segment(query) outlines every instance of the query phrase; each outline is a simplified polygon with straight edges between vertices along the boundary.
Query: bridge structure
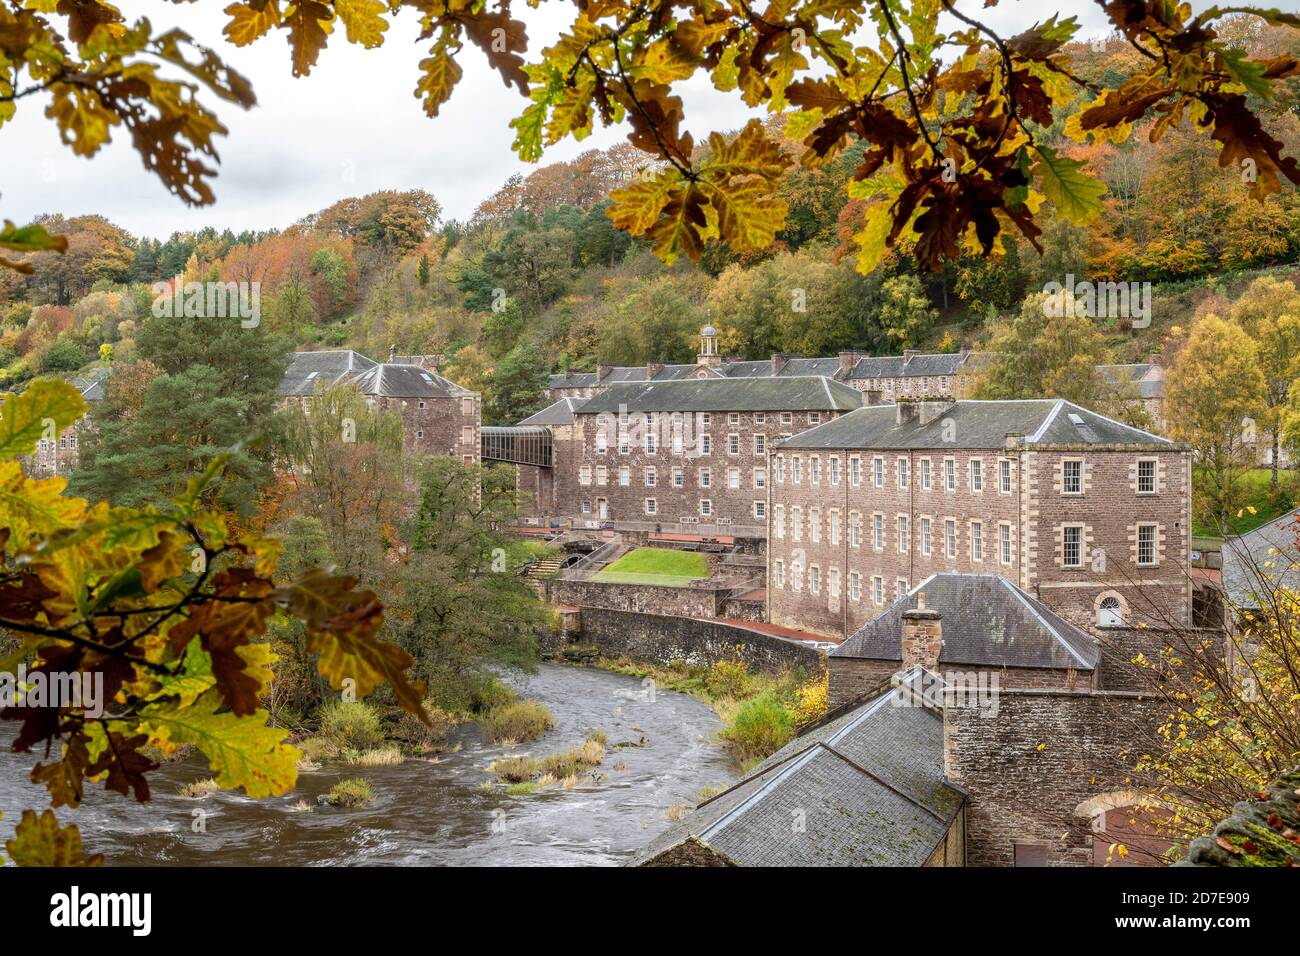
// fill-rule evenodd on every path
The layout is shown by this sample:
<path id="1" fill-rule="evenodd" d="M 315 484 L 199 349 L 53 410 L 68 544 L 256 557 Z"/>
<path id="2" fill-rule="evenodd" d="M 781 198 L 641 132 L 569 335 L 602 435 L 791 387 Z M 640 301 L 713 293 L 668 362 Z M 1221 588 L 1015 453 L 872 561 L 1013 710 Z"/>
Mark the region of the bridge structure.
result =
<path id="1" fill-rule="evenodd" d="M 481 426 L 481 456 L 483 460 L 497 461 L 548 468 L 553 466 L 552 430 L 545 426 L 522 426 Z"/>

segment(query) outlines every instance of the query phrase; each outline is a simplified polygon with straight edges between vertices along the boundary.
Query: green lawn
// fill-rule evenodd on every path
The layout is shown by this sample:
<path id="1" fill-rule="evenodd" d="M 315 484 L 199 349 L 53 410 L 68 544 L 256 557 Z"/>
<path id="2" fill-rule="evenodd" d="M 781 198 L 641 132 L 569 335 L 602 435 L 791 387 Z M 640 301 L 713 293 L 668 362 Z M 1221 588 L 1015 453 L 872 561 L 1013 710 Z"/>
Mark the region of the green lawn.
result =
<path id="1" fill-rule="evenodd" d="M 1232 516 L 1228 522 L 1230 534 L 1239 535 L 1250 531 L 1291 510 L 1300 496 L 1300 481 L 1295 472 L 1279 471 L 1279 486 L 1276 492 L 1270 487 L 1271 473 L 1268 468 L 1257 468 L 1249 471 L 1242 479 L 1243 498 L 1244 504 L 1239 515 Z M 1194 535 L 1219 539 L 1219 529 L 1210 527 L 1203 527 L 1198 524 L 1193 529 Z"/>
<path id="2" fill-rule="evenodd" d="M 710 576 L 708 559 L 702 554 L 658 548 L 638 548 L 626 554 L 594 576 L 594 580 L 614 583 L 679 585 Z"/>

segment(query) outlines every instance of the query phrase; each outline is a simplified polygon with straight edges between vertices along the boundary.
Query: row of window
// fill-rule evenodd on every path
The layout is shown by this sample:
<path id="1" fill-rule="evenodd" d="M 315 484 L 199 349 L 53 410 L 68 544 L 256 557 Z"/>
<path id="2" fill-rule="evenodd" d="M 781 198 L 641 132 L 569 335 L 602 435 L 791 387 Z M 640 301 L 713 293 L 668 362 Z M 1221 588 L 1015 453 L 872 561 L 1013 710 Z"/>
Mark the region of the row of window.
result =
<path id="1" fill-rule="evenodd" d="M 921 491 L 931 491 L 937 481 L 947 493 L 956 491 L 959 480 L 960 462 L 954 457 L 945 457 L 939 462 L 937 476 L 931 457 L 916 460 L 916 481 Z M 1087 485 L 1084 459 L 1064 459 L 1060 464 L 1060 486 L 1062 495 L 1083 495 Z M 790 456 L 788 477 L 791 484 L 803 484 L 806 475 L 809 484 L 820 484 L 822 479 L 822 460 L 820 456 L 796 456 Z M 1145 458 L 1137 460 L 1136 489 L 1139 495 L 1153 495 L 1159 492 L 1158 459 Z M 965 484 L 972 493 L 982 493 L 986 485 L 985 461 L 980 458 L 966 459 Z M 1014 491 L 1014 461 L 1000 457 L 996 462 L 995 480 L 998 493 L 1011 495 Z M 883 489 L 890 478 L 888 462 L 883 456 L 874 456 L 867 462 L 872 486 Z M 908 489 L 913 478 L 911 458 L 899 456 L 893 470 L 893 481 L 898 489 Z M 863 457 L 854 454 L 848 458 L 848 480 L 851 487 L 861 487 L 863 480 Z M 832 486 L 840 483 L 840 456 L 829 456 L 826 461 L 827 480 Z M 774 464 L 774 479 L 779 485 L 787 482 L 787 456 L 777 455 Z"/>
<path id="2" fill-rule="evenodd" d="M 671 454 L 678 458 L 689 451 L 698 456 L 711 455 L 713 450 L 712 437 L 708 434 L 700 434 L 693 440 L 685 439 L 679 432 L 670 439 Z M 641 451 L 647 455 L 657 454 L 661 447 L 658 435 L 652 431 L 641 436 L 640 445 Z M 732 456 L 740 455 L 745 444 L 740 433 L 730 433 L 725 438 L 725 453 Z M 762 433 L 751 435 L 753 454 L 760 457 L 766 454 L 768 437 Z M 608 450 L 608 439 L 605 431 L 598 431 L 596 437 L 596 454 L 605 454 Z M 629 455 L 631 450 L 631 438 L 624 432 L 619 437 L 619 455 Z M 779 437 L 786 438 L 792 437 L 787 434 Z"/>
<path id="3" fill-rule="evenodd" d="M 579 468 L 579 485 L 584 486 L 605 486 L 609 484 L 609 472 L 605 465 L 592 466 L 584 465 Z M 725 487 L 730 490 L 740 490 L 742 485 L 742 471 L 738 468 L 729 468 L 725 474 Z M 643 467 L 641 476 L 645 487 L 658 487 L 660 479 L 659 469 L 652 465 Z M 696 486 L 702 490 L 714 487 L 712 480 L 713 474 L 711 468 L 697 468 L 696 473 Z M 673 466 L 669 471 L 668 480 L 673 488 L 685 488 L 686 468 Z M 766 486 L 766 471 L 762 468 L 753 468 L 750 477 L 751 487 L 755 490 L 764 490 Z M 616 471 L 617 486 L 630 488 L 632 477 L 630 466 L 621 466 Z"/>
<path id="4" fill-rule="evenodd" d="M 918 546 L 922 555 L 928 557 L 933 553 L 935 532 L 942 534 L 941 545 L 945 558 L 956 559 L 959 531 L 957 518 L 945 518 L 940 529 L 936 529 L 932 518 L 923 515 L 918 522 Z M 1010 565 L 1014 561 L 1015 535 L 1012 523 L 998 523 L 996 546 L 999 563 Z M 986 547 L 985 525 L 983 521 L 973 520 L 968 523 L 968 538 L 971 561 L 984 561 Z M 907 554 L 912 544 L 912 524 L 908 514 L 895 515 L 894 529 L 897 549 L 900 554 Z M 886 516 L 880 512 L 868 516 L 870 523 L 871 547 L 879 553 L 886 549 L 887 527 Z M 848 522 L 848 544 L 855 549 L 862 546 L 863 514 L 851 510 Z M 807 511 L 807 530 L 809 543 L 820 544 L 822 537 L 821 510 L 814 508 Z M 790 509 L 790 538 L 797 543 L 803 540 L 805 517 L 803 508 L 796 506 Z M 830 545 L 838 545 L 842 539 L 840 511 L 833 509 L 827 514 L 827 531 Z M 778 505 L 773 508 L 772 532 L 776 539 L 786 538 L 785 506 Z"/>
<path id="5" fill-rule="evenodd" d="M 773 583 L 776 588 L 798 592 L 804 589 L 804 571 L 802 563 L 797 561 L 791 562 L 788 577 L 784 561 L 779 559 L 773 562 Z M 886 582 L 883 576 L 876 575 L 870 578 L 870 600 L 877 605 L 884 605 L 886 601 Z M 823 586 L 822 568 L 814 564 L 807 567 L 807 588 L 811 594 L 821 594 Z M 863 576 L 855 571 L 848 574 L 848 598 L 854 602 L 861 602 L 863 595 Z M 840 569 L 832 567 L 826 572 L 825 581 L 826 592 L 831 599 L 838 599 L 840 595 Z M 901 599 L 910 589 L 907 578 L 895 578 L 893 600 Z"/>
<path id="6" fill-rule="evenodd" d="M 60 449 L 73 449 L 77 448 L 77 437 L 75 434 L 63 435 L 58 439 L 57 446 Z M 37 448 L 39 452 L 52 451 L 55 447 L 55 441 L 52 439 L 39 439 Z"/>
<path id="7" fill-rule="evenodd" d="M 712 499 L 699 499 L 697 504 L 699 516 L 703 518 L 713 517 L 715 514 Z M 657 497 L 646 497 L 643 502 L 644 515 L 655 516 L 659 514 Z M 755 519 L 762 520 L 766 519 L 766 502 L 762 500 L 754 500 L 752 504 L 751 513 Z M 592 505 L 590 500 L 582 500 L 581 505 L 582 514 L 592 514 Z M 605 517 L 604 508 L 600 507 L 601 517 Z M 599 504 L 604 505 L 604 499 L 599 499 Z"/>

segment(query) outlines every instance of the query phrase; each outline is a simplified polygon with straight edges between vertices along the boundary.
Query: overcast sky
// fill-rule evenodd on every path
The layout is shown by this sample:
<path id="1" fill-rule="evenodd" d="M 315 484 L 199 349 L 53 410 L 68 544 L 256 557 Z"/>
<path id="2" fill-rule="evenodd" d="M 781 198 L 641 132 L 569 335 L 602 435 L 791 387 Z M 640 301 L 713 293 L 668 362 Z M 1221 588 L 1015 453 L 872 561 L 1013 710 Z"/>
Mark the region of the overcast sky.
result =
<path id="1" fill-rule="evenodd" d="M 144 169 L 120 127 L 112 143 L 91 160 L 77 157 L 61 143 L 54 125 L 43 116 L 48 98 L 33 96 L 20 102 L 17 117 L 0 130 L 0 217 L 25 222 L 41 212 L 101 213 L 133 233 L 165 238 L 173 232 L 211 225 L 235 230 L 283 227 L 344 197 L 385 189 L 425 188 L 439 199 L 447 217 L 464 218 L 512 174 L 531 170 L 510 149 L 514 134 L 507 124 L 527 103 L 514 89 L 507 89 L 476 48 L 467 43 L 459 58 L 465 76 L 437 119 L 427 119 L 412 92 L 426 45 L 417 45 L 415 12 L 404 13 L 379 49 L 369 50 L 347 43 L 337 29 L 309 78 L 292 78 L 287 43 L 279 31 L 242 50 L 227 44 L 221 34 L 226 0 L 177 5 L 156 0 L 118 0 L 128 19 L 147 15 L 156 27 L 183 27 L 251 79 L 260 102 L 248 113 L 206 96 L 230 132 L 217 143 L 221 159 L 214 206 L 196 209 L 185 206 Z M 681 87 L 688 127 L 699 142 L 712 129 L 738 128 L 748 115 L 736 97 L 716 92 L 705 78 Z M 530 63 L 573 17 L 572 3 L 546 0 L 538 11 L 516 2 L 516 15 L 528 23 Z M 1048 14 L 1042 0 L 1006 0 L 991 10 L 968 0 L 961 4 L 999 31 L 1015 33 Z M 569 159 L 588 148 L 609 146 L 621 140 L 626 131 L 598 129 L 584 143 L 563 142 L 547 152 L 542 162 Z M 1105 33 L 1105 20 L 1093 0 L 1063 0 L 1061 11 L 1079 16 L 1082 38 Z M 1266 5 L 1296 10 L 1300 0 L 1272 0 Z"/>

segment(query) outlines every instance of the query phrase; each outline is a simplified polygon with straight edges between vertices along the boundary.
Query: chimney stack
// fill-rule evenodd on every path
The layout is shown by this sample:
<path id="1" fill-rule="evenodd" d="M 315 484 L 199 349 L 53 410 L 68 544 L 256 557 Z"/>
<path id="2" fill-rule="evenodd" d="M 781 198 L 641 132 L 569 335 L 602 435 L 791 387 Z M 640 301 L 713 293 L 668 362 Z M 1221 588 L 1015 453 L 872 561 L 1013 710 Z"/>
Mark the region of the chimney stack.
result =
<path id="1" fill-rule="evenodd" d="M 664 364 L 660 362 L 648 362 L 646 368 L 646 381 L 652 381 L 664 370 Z"/>
<path id="2" fill-rule="evenodd" d="M 944 399 L 927 399 L 919 402 L 918 422 L 922 425 L 926 425 L 939 418 L 956 404 L 952 400 Z"/>
<path id="3" fill-rule="evenodd" d="M 899 398 L 895 402 L 896 412 L 896 424 L 900 426 L 916 421 L 918 417 L 918 409 L 919 403 L 911 400 Z"/>
<path id="4" fill-rule="evenodd" d="M 958 355 L 960 361 L 963 365 L 973 351 L 970 346 L 966 344 L 959 345 Z"/>
<path id="5" fill-rule="evenodd" d="M 612 370 L 611 366 L 603 364 L 597 364 L 597 376 L 598 382 L 603 382 L 605 378 L 609 375 Z"/>
<path id="6" fill-rule="evenodd" d="M 777 352 L 771 354 L 771 374 L 774 376 L 779 375 L 782 370 L 785 366 L 788 360 L 788 356 L 784 353 Z"/>
<path id="7" fill-rule="evenodd" d="M 914 349 L 904 349 L 903 354 L 904 365 L 908 363 L 918 354 L 918 350 Z"/>
<path id="8" fill-rule="evenodd" d="M 397 348 L 395 344 L 391 344 L 390 347 L 388 361 L 390 363 L 394 363 L 396 359 L 397 355 Z"/>
<path id="9" fill-rule="evenodd" d="M 942 631 L 941 616 L 939 612 L 925 607 L 925 595 L 922 591 L 918 596 L 917 606 L 904 611 L 902 616 L 901 645 L 902 670 L 918 665 L 937 674 L 942 646 Z"/>
<path id="10" fill-rule="evenodd" d="M 840 351 L 838 355 L 839 362 L 837 378 L 843 381 L 850 374 L 858 359 L 858 353 L 850 351 Z"/>

